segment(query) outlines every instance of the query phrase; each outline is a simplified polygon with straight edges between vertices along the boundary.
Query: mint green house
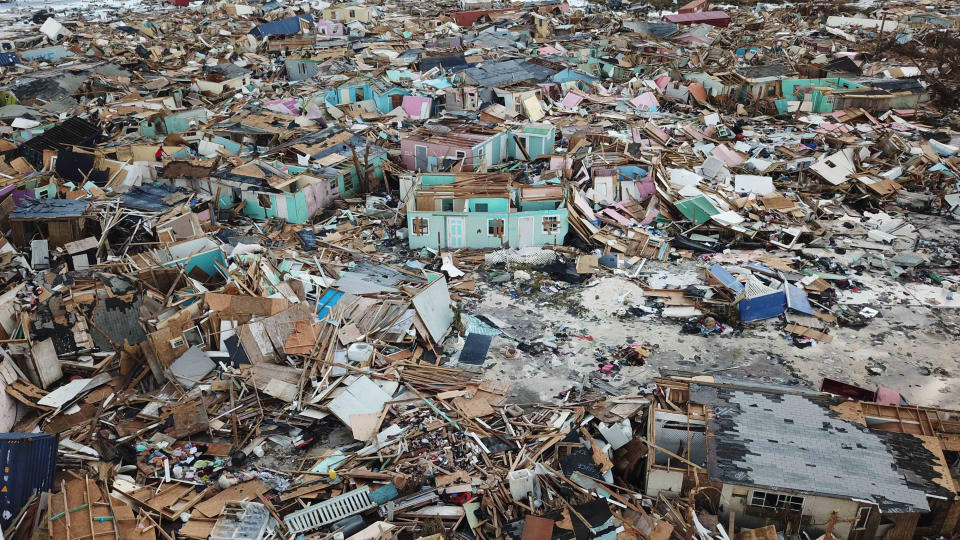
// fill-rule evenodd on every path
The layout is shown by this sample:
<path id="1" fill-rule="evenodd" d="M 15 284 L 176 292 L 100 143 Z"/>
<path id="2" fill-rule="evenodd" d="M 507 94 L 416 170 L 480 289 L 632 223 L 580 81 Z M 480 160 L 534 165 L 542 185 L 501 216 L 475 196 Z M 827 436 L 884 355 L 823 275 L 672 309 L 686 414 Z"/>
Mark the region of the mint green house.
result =
<path id="1" fill-rule="evenodd" d="M 414 249 L 425 247 L 450 249 L 467 248 L 477 249 L 510 247 L 515 248 L 562 244 L 568 229 L 568 213 L 565 206 L 564 189 L 560 186 L 513 186 L 511 174 L 463 173 L 427 173 L 401 180 L 401 193 L 408 184 L 407 215 L 409 246 Z"/>

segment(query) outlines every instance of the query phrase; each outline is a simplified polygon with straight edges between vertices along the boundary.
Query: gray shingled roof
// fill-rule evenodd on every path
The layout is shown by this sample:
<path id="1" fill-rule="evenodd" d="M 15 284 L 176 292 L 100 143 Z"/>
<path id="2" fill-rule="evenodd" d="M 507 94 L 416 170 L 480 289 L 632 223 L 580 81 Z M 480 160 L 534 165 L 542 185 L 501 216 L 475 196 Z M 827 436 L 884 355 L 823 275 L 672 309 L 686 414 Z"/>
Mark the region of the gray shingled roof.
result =
<path id="1" fill-rule="evenodd" d="M 950 496 L 950 492 L 935 482 L 939 475 L 933 467 L 939 459 L 925 448 L 919 438 L 909 434 L 875 431 L 840 417 L 829 406 L 839 402 L 836 398 L 721 386 L 691 384 L 691 400 L 711 407 L 716 416 L 709 423 L 708 468 L 711 480 L 784 492 L 820 495 L 834 498 L 872 500 L 884 513 L 928 512 L 927 495 Z"/>
<path id="2" fill-rule="evenodd" d="M 469 68 L 463 71 L 482 86 L 493 87 L 502 86 L 522 81 L 543 81 L 554 75 L 557 71 L 523 60 L 514 59 L 495 63 L 485 63 L 481 66 Z"/>
<path id="3" fill-rule="evenodd" d="M 89 201 L 81 199 L 23 199 L 16 209 L 9 217 L 13 219 L 48 219 L 77 217 L 82 216 L 90 204 Z"/>

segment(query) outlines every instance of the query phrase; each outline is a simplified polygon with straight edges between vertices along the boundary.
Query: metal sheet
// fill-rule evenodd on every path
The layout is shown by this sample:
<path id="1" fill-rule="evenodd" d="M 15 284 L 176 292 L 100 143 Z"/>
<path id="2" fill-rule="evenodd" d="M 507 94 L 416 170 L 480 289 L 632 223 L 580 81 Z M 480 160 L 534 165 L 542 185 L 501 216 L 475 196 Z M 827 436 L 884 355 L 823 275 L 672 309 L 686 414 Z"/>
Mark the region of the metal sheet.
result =
<path id="1" fill-rule="evenodd" d="M 53 487 L 58 441 L 57 436 L 46 434 L 0 433 L 0 470 L 5 471 L 0 477 L 0 525 L 6 528 L 32 496 L 39 492 L 50 491 Z"/>
<path id="2" fill-rule="evenodd" d="M 445 278 L 441 277 L 413 298 L 413 303 L 418 315 L 427 328 L 433 341 L 439 343 L 443 338 L 452 324 L 454 315 L 450 305 L 450 297 Z"/>

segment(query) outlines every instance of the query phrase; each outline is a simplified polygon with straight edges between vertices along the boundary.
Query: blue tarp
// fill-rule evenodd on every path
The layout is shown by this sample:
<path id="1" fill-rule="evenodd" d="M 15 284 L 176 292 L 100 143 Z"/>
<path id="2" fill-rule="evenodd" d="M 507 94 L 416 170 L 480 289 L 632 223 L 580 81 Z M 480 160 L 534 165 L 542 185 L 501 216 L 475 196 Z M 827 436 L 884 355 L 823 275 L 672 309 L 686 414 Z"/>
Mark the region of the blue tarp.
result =
<path id="1" fill-rule="evenodd" d="M 299 15 L 259 25 L 252 29 L 249 33 L 257 37 L 264 37 L 272 35 L 292 35 L 300 33 L 301 29 L 301 25 L 300 20 L 302 19 L 312 24 L 313 18 L 311 14 L 301 14 Z"/>

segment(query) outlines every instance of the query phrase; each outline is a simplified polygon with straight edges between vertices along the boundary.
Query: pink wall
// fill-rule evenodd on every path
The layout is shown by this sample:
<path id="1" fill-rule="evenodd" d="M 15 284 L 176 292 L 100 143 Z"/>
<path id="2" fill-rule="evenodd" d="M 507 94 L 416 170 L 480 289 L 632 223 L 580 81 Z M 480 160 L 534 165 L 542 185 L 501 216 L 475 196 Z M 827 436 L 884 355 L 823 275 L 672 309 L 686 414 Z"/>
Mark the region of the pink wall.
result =
<path id="1" fill-rule="evenodd" d="M 423 142 L 412 139 L 401 139 L 401 153 L 404 167 L 412 171 L 416 171 L 416 161 L 415 146 L 427 146 L 427 157 L 435 157 L 439 161 L 443 158 L 454 158 L 458 150 L 464 152 L 467 157 L 466 164 L 472 165 L 472 147 L 457 147 L 446 143 L 428 142 Z"/>
<path id="2" fill-rule="evenodd" d="M 425 119 L 430 117 L 430 107 L 432 103 L 432 99 L 428 97 L 416 96 L 404 96 L 402 100 L 402 108 L 407 115 L 413 119 Z M 421 116 L 423 103 L 426 103 L 426 116 Z"/>
<path id="3" fill-rule="evenodd" d="M 306 186 L 304 190 L 308 214 L 312 216 L 320 210 L 325 208 L 331 204 L 336 196 L 336 194 L 331 192 L 330 183 L 326 181 Z"/>

